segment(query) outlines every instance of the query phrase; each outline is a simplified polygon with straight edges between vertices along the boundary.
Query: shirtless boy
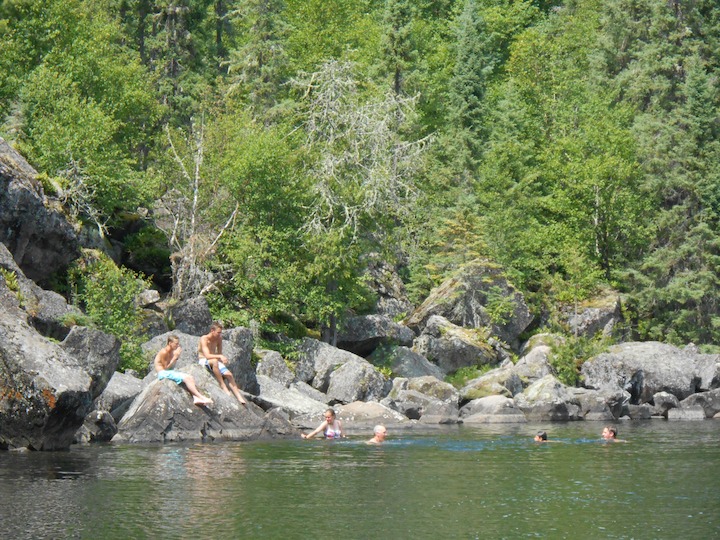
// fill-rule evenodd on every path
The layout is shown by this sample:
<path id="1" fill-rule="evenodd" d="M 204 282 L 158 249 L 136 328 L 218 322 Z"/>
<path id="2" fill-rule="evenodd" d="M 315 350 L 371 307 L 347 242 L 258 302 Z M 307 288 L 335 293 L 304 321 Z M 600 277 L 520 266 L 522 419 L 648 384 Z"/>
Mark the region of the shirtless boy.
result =
<path id="1" fill-rule="evenodd" d="M 226 365 L 229 361 L 222 353 L 222 325 L 218 322 L 213 322 L 208 333 L 200 338 L 198 346 L 199 364 L 205 366 L 215 377 L 221 388 L 226 394 L 231 395 L 228 385 L 237 399 L 242 405 L 246 405 L 246 401 L 242 396 L 232 374 Z"/>
<path id="2" fill-rule="evenodd" d="M 188 391 L 193 397 L 194 405 L 207 405 L 212 404 L 212 400 L 200 394 L 195 384 L 194 378 L 190 375 L 173 369 L 182 351 L 178 337 L 174 335 L 169 335 L 166 346 L 157 353 L 154 360 L 154 367 L 158 375 L 158 380 L 168 379 L 178 384 L 183 383 Z"/>

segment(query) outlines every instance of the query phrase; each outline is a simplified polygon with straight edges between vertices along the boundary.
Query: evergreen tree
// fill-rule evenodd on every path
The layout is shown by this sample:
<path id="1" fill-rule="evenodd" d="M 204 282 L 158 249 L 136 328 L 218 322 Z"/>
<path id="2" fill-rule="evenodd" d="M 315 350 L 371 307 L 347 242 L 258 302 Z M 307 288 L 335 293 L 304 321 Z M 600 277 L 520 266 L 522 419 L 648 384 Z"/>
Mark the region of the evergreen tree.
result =
<path id="1" fill-rule="evenodd" d="M 643 243 L 646 202 L 638 191 L 639 178 L 631 127 L 633 112 L 631 107 L 615 104 L 613 93 L 602 85 L 590 68 L 600 28 L 596 2 L 591 0 L 571 8 L 524 32 L 511 49 L 507 81 L 492 90 L 494 109 L 488 150 L 481 168 L 479 196 L 487 208 L 486 232 L 489 246 L 497 259 L 506 265 L 517 283 L 536 290 L 553 281 L 553 275 L 570 276 L 573 272 L 565 263 L 583 257 L 589 274 L 611 279 L 614 271 L 636 255 Z"/>
<path id="2" fill-rule="evenodd" d="M 630 303 L 636 318 L 638 335 L 644 339 L 658 339 L 679 344 L 716 342 L 720 333 L 720 316 L 716 294 L 720 273 L 718 215 L 719 186 L 718 169 L 718 131 L 720 97 L 714 81 L 718 75 L 717 47 L 720 42 L 720 28 L 712 2 L 665 2 L 657 0 L 630 2 L 621 0 L 603 10 L 608 31 L 603 64 L 620 98 L 638 108 L 634 128 L 640 159 L 643 164 L 645 190 L 657 209 L 653 219 L 656 231 L 647 253 L 629 272 Z"/>
<path id="3" fill-rule="evenodd" d="M 217 43 L 226 35 L 227 21 L 223 19 L 228 6 L 218 0 L 105 0 L 117 2 L 117 15 L 122 22 L 129 42 L 138 50 L 144 63 L 155 76 L 154 83 L 162 104 L 169 108 L 171 121 L 189 126 L 191 117 L 203 109 L 199 103 L 203 100 L 212 99 L 210 88 L 218 74 L 219 57 L 225 49 L 224 43 Z"/>
<path id="4" fill-rule="evenodd" d="M 256 117 L 264 118 L 271 109 L 277 105 L 283 95 L 287 93 L 288 60 L 285 47 L 288 32 L 288 28 L 283 18 L 284 4 L 283 0 L 249 0 L 229 15 L 241 32 L 241 46 L 231 52 L 228 70 L 230 75 L 230 90 L 239 92 L 245 96 Z"/>
<path id="5" fill-rule="evenodd" d="M 386 0 L 383 21 L 383 28 L 384 32 L 382 45 L 383 59 L 386 74 L 390 76 L 394 92 L 399 95 L 405 91 L 407 72 L 410 68 L 415 53 L 411 38 L 411 31 L 413 10 L 409 0 Z"/>
<path id="6" fill-rule="evenodd" d="M 451 87 L 450 99 L 454 109 L 450 119 L 457 127 L 456 135 L 461 138 L 462 146 L 466 148 L 467 156 L 464 160 L 472 170 L 476 161 L 482 154 L 483 143 L 485 138 L 484 127 L 486 108 L 485 97 L 489 78 L 499 61 L 493 52 L 497 45 L 479 12 L 476 0 L 465 0 L 464 9 L 458 20 L 457 55 Z"/>
<path id="7" fill-rule="evenodd" d="M 331 60 L 352 61 L 358 64 L 371 65 L 377 61 L 380 37 L 377 21 L 381 16 L 376 11 L 376 6 L 380 4 L 375 0 L 286 0 L 286 20 L 292 30 L 288 38 L 287 48 L 292 72 L 312 72 L 320 68 L 322 64 Z"/>

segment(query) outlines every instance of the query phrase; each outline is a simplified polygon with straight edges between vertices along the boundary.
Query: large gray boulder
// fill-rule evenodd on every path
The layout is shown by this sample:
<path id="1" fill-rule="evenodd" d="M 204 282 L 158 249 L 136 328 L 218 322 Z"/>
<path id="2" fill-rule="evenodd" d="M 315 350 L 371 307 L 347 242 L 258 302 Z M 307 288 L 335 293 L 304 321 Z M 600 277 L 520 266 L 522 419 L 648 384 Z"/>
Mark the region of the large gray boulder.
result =
<path id="1" fill-rule="evenodd" d="M 579 402 L 568 387 L 564 385 L 552 375 L 547 375 L 531 385 L 522 393 L 515 396 L 515 402 L 518 408 L 524 413 L 528 420 L 535 421 L 556 421 L 577 420 L 581 419 L 581 410 Z"/>
<path id="2" fill-rule="evenodd" d="M 368 437 L 372 436 L 372 428 L 374 425 L 381 424 L 388 426 L 401 426 L 410 424 L 409 419 L 403 415 L 378 402 L 363 402 L 359 401 L 337 407 L 336 409 L 338 418 L 342 420 L 345 430 L 360 430 L 367 431 Z"/>
<path id="3" fill-rule="evenodd" d="M 376 309 L 377 313 L 391 318 L 404 317 L 412 311 L 413 307 L 407 296 L 405 287 L 396 269 L 387 263 L 376 258 L 376 260 L 370 262 L 368 266 L 367 274 L 369 278 L 368 283 L 369 287 L 376 292 L 377 296 Z"/>
<path id="4" fill-rule="evenodd" d="M 129 374 L 123 373 L 116 371 L 112 376 L 105 389 L 94 401 L 93 408 L 100 411 L 109 411 L 112 415 L 116 423 L 119 422 L 125 412 L 132 401 L 143 389 L 143 382 L 139 379 Z"/>
<path id="5" fill-rule="evenodd" d="M 310 338 L 304 338 L 298 347 L 298 359 L 296 363 L 295 375 L 298 381 L 306 382 L 325 394 L 330 383 L 330 376 L 334 370 L 348 362 L 367 362 L 361 357 L 352 353 L 338 348 L 321 341 Z"/>
<path id="6" fill-rule="evenodd" d="M 80 255 L 80 246 L 76 233 L 63 214 L 58 202 L 45 196 L 42 186 L 37 180 L 37 173 L 20 154 L 15 151 L 4 139 L 0 138 L 0 243 L 4 244 L 12 254 L 14 259 L 27 277 L 40 284 L 44 283 L 56 272 L 65 267 Z"/>
<path id="7" fill-rule="evenodd" d="M 628 397 L 625 393 L 618 391 L 614 393 L 583 388 L 576 388 L 570 387 L 568 389 L 580 407 L 580 416 L 584 419 L 590 421 L 612 421 L 620 418 L 628 413 L 626 404 Z"/>
<path id="8" fill-rule="evenodd" d="M 464 406 L 460 411 L 460 416 L 464 424 L 511 423 L 523 423 L 528 421 L 523 413 L 515 404 L 514 400 L 505 396 L 495 395 L 473 400 Z"/>
<path id="9" fill-rule="evenodd" d="M 60 346 L 71 357 L 81 359 L 84 368 L 92 380 L 90 389 L 92 399 L 96 399 L 103 392 L 116 370 L 120 362 L 120 341 L 113 336 L 91 328 L 74 326 Z"/>
<path id="10" fill-rule="evenodd" d="M 399 412 L 411 420 L 419 420 L 429 408 L 441 408 L 443 404 L 442 401 L 413 390 L 404 390 L 393 391 L 393 397 L 381 401 L 381 403 Z"/>
<path id="11" fill-rule="evenodd" d="M 653 396 L 654 416 L 662 416 L 667 418 L 669 409 L 679 408 L 679 400 L 672 394 L 665 392 L 658 392 Z"/>
<path id="12" fill-rule="evenodd" d="M 114 339 L 95 331 L 78 331 L 75 336 L 92 335 L 97 338 L 97 347 L 73 340 L 65 345 L 52 342 L 41 336 L 25 322 L 21 310 L 12 304 L 13 296 L 0 279 L 0 381 L 0 449 L 25 448 L 36 450 L 67 449 L 73 441 L 74 435 L 91 409 L 93 399 L 102 392 L 118 362 L 117 352 L 119 345 Z M 80 351 L 81 357 L 72 356 Z"/>
<path id="13" fill-rule="evenodd" d="M 566 311 L 566 321 L 571 333 L 577 336 L 583 336 L 591 338 L 598 334 L 609 337 L 618 323 L 622 320 L 620 295 L 613 291 L 588 300 L 573 308 Z"/>
<path id="14" fill-rule="evenodd" d="M 419 421 L 422 424 L 441 424 L 445 425 L 452 424 L 456 424 L 460 423 L 457 403 L 447 402 L 430 402 L 424 409 Z"/>
<path id="15" fill-rule="evenodd" d="M 257 378 L 259 389 L 259 393 L 253 400 L 259 404 L 263 409 L 268 410 L 274 407 L 285 411 L 291 420 L 299 416 L 309 415 L 314 416 L 320 416 L 328 407 L 325 402 L 314 399 L 301 391 L 296 387 L 289 387 L 273 379 L 266 375 L 258 374 Z"/>
<path id="16" fill-rule="evenodd" d="M 212 322 L 212 318 L 207 301 L 204 296 L 198 296 L 177 303 L 169 308 L 169 316 L 174 326 L 174 330 L 178 332 L 197 336 L 201 336 L 208 333 Z"/>
<path id="17" fill-rule="evenodd" d="M 519 376 L 515 373 L 515 367 L 510 362 L 508 364 L 490 371 L 484 374 L 479 377 L 469 381 L 460 390 L 460 399 L 463 401 L 471 401 L 494 395 L 501 395 L 510 398 L 523 391 L 523 383 Z"/>
<path id="18" fill-rule="evenodd" d="M 347 404 L 356 401 L 379 401 L 386 396 L 392 387 L 392 382 L 387 379 L 369 363 L 363 360 L 347 362 L 332 372 L 329 378 L 329 383 L 326 394 L 331 402 Z"/>
<path id="19" fill-rule="evenodd" d="M 456 388 L 450 384 L 431 376 L 409 378 L 407 381 L 407 389 L 417 391 L 440 400 L 452 402 L 457 405 L 459 398 L 459 394 Z"/>
<path id="20" fill-rule="evenodd" d="M 396 347 L 382 347 L 378 349 L 369 357 L 369 361 L 374 365 L 379 366 L 389 366 L 394 376 L 408 378 L 426 376 L 433 376 L 441 380 L 444 378 L 444 371 L 420 354 L 419 354 L 407 347 L 401 346 Z"/>
<path id="21" fill-rule="evenodd" d="M 168 380 L 154 380 L 138 395 L 118 425 L 118 433 L 113 437 L 112 442 L 131 443 L 149 443 L 179 441 L 222 440 L 252 440 L 266 438 L 286 437 L 296 435 L 296 430 L 280 414 L 266 413 L 249 400 L 247 406 L 241 406 L 236 399 L 225 394 L 206 369 L 196 364 L 180 370 L 192 375 L 200 392 L 214 400 L 210 406 L 194 406 L 192 397 L 184 388 Z"/>
<path id="22" fill-rule="evenodd" d="M 140 325 L 142 329 L 143 334 L 149 339 L 169 332 L 169 328 L 164 312 L 154 309 L 142 308 L 141 311 L 142 320 Z"/>
<path id="23" fill-rule="evenodd" d="M 669 410 L 667 415 L 668 420 L 693 421 L 699 421 L 707 419 L 704 409 L 700 406 L 693 406 L 691 407 L 681 407 Z"/>
<path id="24" fill-rule="evenodd" d="M 286 363 L 279 352 L 267 350 L 256 350 L 256 354 L 261 358 L 256 368 L 256 374 L 265 376 L 281 384 L 285 387 L 289 387 L 291 383 L 295 381 L 295 376 Z"/>
<path id="25" fill-rule="evenodd" d="M 80 310 L 68 304 L 64 297 L 57 293 L 44 290 L 31 280 L 27 278 L 4 244 L 0 243 L 0 267 L 8 276 L 16 290 L 13 291 L 18 301 L 18 307 L 22 308 L 27 321 L 42 335 L 61 341 L 67 336 L 74 319 L 79 319 L 81 315 Z M 5 279 L 3 275 L 0 279 Z"/>
<path id="26" fill-rule="evenodd" d="M 344 322 L 338 336 L 337 347 L 346 350 L 363 357 L 367 357 L 380 345 L 392 345 L 411 346 L 415 337 L 414 332 L 404 325 L 395 322 L 389 317 L 377 314 L 352 317 Z"/>
<path id="27" fill-rule="evenodd" d="M 720 412 L 720 389 L 714 389 L 714 390 L 694 394 L 683 400 L 679 404 L 679 409 L 692 409 L 701 408 L 703 411 L 706 418 L 712 418 Z"/>
<path id="28" fill-rule="evenodd" d="M 443 388 L 440 392 L 436 392 L 432 385 L 426 385 L 424 380 L 415 379 L 415 383 L 411 389 L 410 384 L 410 379 L 404 378 L 395 378 L 393 382 L 393 388 L 387 397 L 380 402 L 412 420 L 419 420 L 423 423 L 445 424 L 458 422 L 459 413 L 457 396 L 456 392 L 448 392 Z M 419 391 L 419 387 L 434 392 L 435 395 Z"/>
<path id="29" fill-rule="evenodd" d="M 314 400 L 327 404 L 329 401 L 327 395 L 314 388 L 308 384 L 302 381 L 293 381 L 288 387 L 296 390 L 302 394 Z"/>
<path id="30" fill-rule="evenodd" d="M 429 318 L 435 315 L 442 316 L 457 326 L 479 329 L 488 327 L 492 329 L 492 333 L 515 349 L 519 347 L 518 337 L 528 327 L 532 320 L 532 316 L 522 294 L 508 281 L 500 267 L 485 260 L 478 259 L 463 266 L 452 276 L 431 292 L 427 298 L 404 323 L 418 333 L 423 330 Z"/>
<path id="31" fill-rule="evenodd" d="M 258 389 L 255 366 L 252 363 L 252 354 L 254 346 L 254 337 L 251 329 L 242 327 L 236 327 L 223 330 L 223 352 L 230 362 L 228 366 L 232 373 L 239 387 L 247 392 L 253 394 L 257 393 Z"/>
<path id="32" fill-rule="evenodd" d="M 452 323 L 443 317 L 435 315 L 429 318 L 421 335 L 415 340 L 412 350 L 434 363 L 445 373 L 454 372 L 463 367 L 478 366 L 495 363 L 499 360 L 494 349 L 487 341 L 488 336 L 482 332 L 474 329 L 463 328 Z"/>
<path id="33" fill-rule="evenodd" d="M 160 293 L 154 289 L 145 289 L 135 297 L 135 302 L 138 307 L 144 308 L 148 308 L 152 307 L 160 301 L 161 299 Z"/>
<path id="34" fill-rule="evenodd" d="M 654 411 L 654 407 L 648 403 L 644 403 L 639 405 L 628 404 L 627 409 L 628 407 L 627 415 L 630 419 L 635 420 L 646 420 L 651 419 Z"/>
<path id="35" fill-rule="evenodd" d="M 74 439 L 74 443 L 109 442 L 117 433 L 117 426 L 115 421 L 111 414 L 104 410 L 94 410 L 87 415 L 82 425 L 75 434 Z"/>
<path id="36" fill-rule="evenodd" d="M 695 364 L 695 372 L 698 378 L 697 390 L 701 391 L 706 391 L 720 388 L 720 355 L 716 354 L 700 354 L 699 352 L 694 356 Z M 684 350 L 693 351 L 693 349 L 686 347 Z"/>
<path id="37" fill-rule="evenodd" d="M 630 342 L 611 347 L 608 353 L 604 353 L 588 360 L 581 366 L 581 376 L 585 387 L 609 391 L 624 390 L 630 394 L 630 404 L 637 405 L 651 402 L 653 395 L 663 391 L 670 393 L 682 400 L 696 392 L 700 383 L 696 370 L 695 354 L 670 345 L 657 342 Z"/>
<path id="38" fill-rule="evenodd" d="M 538 344 L 527 351 L 518 361 L 514 366 L 513 371 L 523 383 L 525 387 L 548 375 L 555 375 L 555 371 L 550 363 L 550 357 L 552 353 L 551 347 L 543 344 Z"/>

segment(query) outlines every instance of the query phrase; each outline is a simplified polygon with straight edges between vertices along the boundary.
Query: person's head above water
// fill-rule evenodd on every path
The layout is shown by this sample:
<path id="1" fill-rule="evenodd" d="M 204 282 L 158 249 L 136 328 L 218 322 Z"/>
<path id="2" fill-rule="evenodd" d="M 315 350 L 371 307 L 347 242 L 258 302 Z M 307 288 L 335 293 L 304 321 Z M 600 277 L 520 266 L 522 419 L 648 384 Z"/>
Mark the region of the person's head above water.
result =
<path id="1" fill-rule="evenodd" d="M 376 425 L 374 428 L 374 436 L 370 440 L 366 441 L 369 444 L 378 444 L 384 441 L 387 434 L 387 429 L 382 425 Z"/>
<path id="2" fill-rule="evenodd" d="M 602 432 L 602 438 L 608 440 L 613 440 L 617 439 L 617 430 L 615 427 L 611 426 L 605 426 Z"/>
<path id="3" fill-rule="evenodd" d="M 534 440 L 537 442 L 543 442 L 547 441 L 547 433 L 544 431 L 540 431 L 535 435 Z"/>

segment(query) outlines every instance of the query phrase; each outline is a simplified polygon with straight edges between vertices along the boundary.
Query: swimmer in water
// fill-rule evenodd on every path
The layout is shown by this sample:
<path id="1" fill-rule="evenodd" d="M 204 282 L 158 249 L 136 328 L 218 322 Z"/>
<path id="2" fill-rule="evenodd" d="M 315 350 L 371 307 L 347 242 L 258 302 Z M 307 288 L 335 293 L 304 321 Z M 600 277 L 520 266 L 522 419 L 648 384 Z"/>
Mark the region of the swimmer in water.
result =
<path id="1" fill-rule="evenodd" d="M 387 434 L 387 429 L 382 425 L 376 425 L 374 429 L 374 436 L 365 443 L 368 444 L 380 444 L 384 442 Z"/>
<path id="2" fill-rule="evenodd" d="M 612 442 L 628 442 L 617 438 L 617 429 L 612 426 L 605 426 L 602 432 L 602 437 L 605 441 Z"/>
<path id="3" fill-rule="evenodd" d="M 325 411 L 324 416 L 325 419 L 315 430 L 308 434 L 301 434 L 302 439 L 310 439 L 322 432 L 326 439 L 338 439 L 344 437 L 341 421 L 337 419 L 334 409 L 330 408 Z"/>

